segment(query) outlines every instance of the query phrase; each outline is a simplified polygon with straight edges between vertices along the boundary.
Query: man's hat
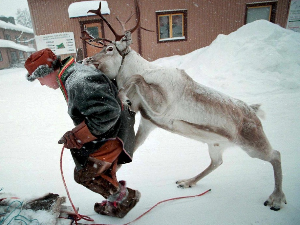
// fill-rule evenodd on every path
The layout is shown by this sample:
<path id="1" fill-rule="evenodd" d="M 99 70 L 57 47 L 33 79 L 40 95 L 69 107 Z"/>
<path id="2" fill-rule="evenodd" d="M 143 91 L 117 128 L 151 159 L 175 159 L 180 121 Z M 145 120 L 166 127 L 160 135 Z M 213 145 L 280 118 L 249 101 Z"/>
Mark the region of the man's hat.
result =
<path id="1" fill-rule="evenodd" d="M 27 77 L 26 75 L 27 80 L 32 81 L 34 81 L 36 78 L 43 77 L 55 71 L 54 67 L 60 59 L 48 48 L 41 50 L 34 53 L 27 59 L 24 65 L 28 72 Z"/>

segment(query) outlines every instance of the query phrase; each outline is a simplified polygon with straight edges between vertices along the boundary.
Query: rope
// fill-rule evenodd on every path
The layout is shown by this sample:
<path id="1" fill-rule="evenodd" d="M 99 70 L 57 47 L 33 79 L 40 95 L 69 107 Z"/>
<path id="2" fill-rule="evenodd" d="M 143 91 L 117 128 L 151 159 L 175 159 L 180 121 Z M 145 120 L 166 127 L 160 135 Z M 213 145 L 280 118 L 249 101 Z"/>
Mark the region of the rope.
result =
<path id="1" fill-rule="evenodd" d="M 86 220 L 87 221 L 94 221 L 93 219 L 87 216 L 82 215 L 81 216 L 78 212 L 71 199 L 70 194 L 69 192 L 64 178 L 62 165 L 62 161 L 64 149 L 64 145 L 62 148 L 60 160 L 60 167 L 62 179 L 67 193 L 68 198 L 74 211 L 76 215 L 76 218 L 74 218 L 75 224 L 77 224 L 77 220 L 78 221 L 82 219 Z"/>
<path id="2" fill-rule="evenodd" d="M 164 203 L 165 202 L 177 200 L 181 199 L 190 198 L 203 196 L 205 194 L 211 191 L 211 189 L 208 190 L 200 194 L 191 196 L 187 196 L 172 198 L 161 201 L 156 204 L 140 216 L 134 220 L 128 223 L 127 223 L 123 225 L 128 225 L 133 223 L 135 222 L 144 216 L 160 204 Z"/>
<path id="3" fill-rule="evenodd" d="M 87 216 L 80 215 L 76 209 L 72 201 L 63 175 L 62 163 L 62 159 L 63 155 L 64 147 L 62 149 L 60 161 L 60 165 L 61 173 L 64 185 L 70 202 L 75 213 L 76 214 L 75 223 L 77 225 L 77 221 L 83 219 L 87 221 L 94 221 L 93 219 Z M 177 197 L 164 200 L 161 201 L 156 204 L 148 210 L 134 220 L 122 225 L 128 225 L 133 223 L 140 219 L 156 207 L 161 204 L 165 202 L 183 199 L 188 198 L 200 197 L 211 191 L 211 189 L 208 190 L 200 194 L 196 195 L 189 196 Z M 89 224 L 92 225 L 110 225 L 108 224 Z"/>
<path id="4" fill-rule="evenodd" d="M 25 225 L 32 224 L 32 222 L 36 222 L 37 225 L 39 225 L 39 221 L 36 219 L 29 219 L 26 217 L 20 214 L 22 211 L 23 202 L 22 202 L 18 200 L 15 200 L 11 202 L 4 211 L 9 213 L 0 214 L 0 216 L 4 216 L 0 221 L 0 225 L 3 224 L 9 225 L 12 224 L 12 225 L 16 223 L 13 221 L 20 221 L 24 223 Z M 12 205 L 16 203 L 19 205 L 15 206 L 14 206 Z M 10 211 L 11 208 L 13 208 L 14 209 Z M 1 199 L 1 201 L 3 200 L 5 199 Z"/>

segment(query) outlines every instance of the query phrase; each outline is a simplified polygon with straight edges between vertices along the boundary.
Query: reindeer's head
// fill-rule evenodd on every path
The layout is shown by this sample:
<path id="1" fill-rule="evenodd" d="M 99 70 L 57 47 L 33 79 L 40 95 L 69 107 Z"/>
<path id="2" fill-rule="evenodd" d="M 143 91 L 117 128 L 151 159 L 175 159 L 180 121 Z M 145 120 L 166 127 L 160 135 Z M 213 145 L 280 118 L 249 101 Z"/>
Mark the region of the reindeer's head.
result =
<path id="1" fill-rule="evenodd" d="M 131 18 L 134 14 L 133 13 L 125 23 L 120 21 L 117 16 L 117 19 L 120 23 L 123 29 L 124 34 L 120 35 L 114 30 L 109 22 L 105 19 L 101 13 L 101 1 L 97 10 L 90 10 L 88 11 L 96 14 L 101 17 L 113 33 L 115 37 L 114 41 L 102 38 L 94 38 L 85 31 L 83 33 L 82 39 L 86 41 L 86 43 L 96 47 L 100 47 L 95 45 L 91 44 L 92 42 L 100 44 L 103 49 L 98 53 L 91 57 L 84 59 L 83 62 L 86 65 L 90 65 L 94 66 L 109 77 L 110 79 L 114 79 L 117 75 L 120 67 L 124 58 L 131 50 L 130 45 L 132 43 L 131 34 L 138 28 L 140 21 L 140 12 L 137 0 L 135 0 L 137 16 L 137 23 L 134 28 L 127 30 L 125 29 L 125 25 Z M 110 44 L 106 44 L 107 41 Z"/>

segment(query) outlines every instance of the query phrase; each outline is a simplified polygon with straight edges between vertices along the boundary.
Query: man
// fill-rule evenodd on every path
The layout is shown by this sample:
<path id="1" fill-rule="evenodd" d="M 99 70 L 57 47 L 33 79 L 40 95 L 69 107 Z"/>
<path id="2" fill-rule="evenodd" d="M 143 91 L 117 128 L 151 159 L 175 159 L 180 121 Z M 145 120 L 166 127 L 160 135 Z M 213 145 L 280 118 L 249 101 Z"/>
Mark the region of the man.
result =
<path id="1" fill-rule="evenodd" d="M 42 84 L 54 89 L 61 89 L 68 104 L 68 113 L 73 121 L 75 126 L 72 130 L 66 132 L 58 142 L 70 150 L 76 166 L 74 172 L 74 178 L 76 182 L 97 193 L 101 194 L 106 200 L 101 203 L 95 203 L 94 210 L 99 214 L 122 218 L 134 207 L 139 200 L 140 196 L 140 192 L 126 187 L 126 182 L 122 181 L 118 182 L 116 176 L 117 165 L 127 163 L 132 161 L 133 145 L 135 136 L 133 128 L 135 114 L 128 109 L 127 106 L 123 106 L 117 96 L 118 91 L 115 85 L 103 74 L 98 70 L 76 63 L 73 57 L 68 57 L 62 61 L 49 49 L 43 49 L 31 55 L 25 62 L 25 67 L 28 71 L 27 80 L 32 81 L 36 79 Z"/>

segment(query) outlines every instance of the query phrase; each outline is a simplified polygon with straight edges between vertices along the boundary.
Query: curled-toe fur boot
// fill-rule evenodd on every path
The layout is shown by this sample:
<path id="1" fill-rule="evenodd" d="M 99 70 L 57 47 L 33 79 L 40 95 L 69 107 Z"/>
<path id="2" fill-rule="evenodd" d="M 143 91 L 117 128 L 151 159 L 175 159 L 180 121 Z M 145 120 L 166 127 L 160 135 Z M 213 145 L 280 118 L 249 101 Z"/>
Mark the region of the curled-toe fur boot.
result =
<path id="1" fill-rule="evenodd" d="M 95 212 L 99 214 L 104 215 L 115 217 L 122 218 L 136 205 L 139 200 L 141 196 L 140 192 L 139 191 L 128 188 L 126 188 L 126 183 L 125 181 L 121 181 L 119 182 L 120 186 L 120 190 L 107 198 L 107 200 L 106 200 L 101 203 L 96 203 L 94 207 Z"/>

